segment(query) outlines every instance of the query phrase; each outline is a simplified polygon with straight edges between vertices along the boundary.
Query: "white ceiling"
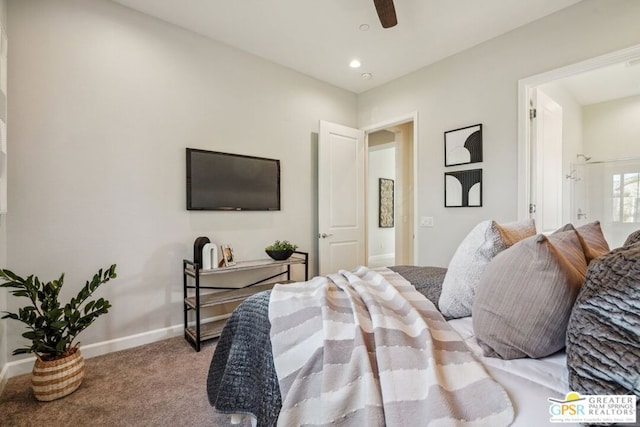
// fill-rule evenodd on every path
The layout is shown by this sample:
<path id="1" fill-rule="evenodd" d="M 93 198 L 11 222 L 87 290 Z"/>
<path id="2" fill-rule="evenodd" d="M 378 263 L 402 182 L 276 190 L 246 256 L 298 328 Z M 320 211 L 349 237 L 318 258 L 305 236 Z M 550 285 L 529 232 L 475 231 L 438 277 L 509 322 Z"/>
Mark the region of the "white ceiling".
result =
<path id="1" fill-rule="evenodd" d="M 594 104 L 631 96 L 636 96 L 640 95 L 640 61 L 637 60 L 632 63 L 625 62 L 604 67 L 591 71 L 557 80 L 554 84 L 560 85 L 570 92 L 575 100 L 582 106 Z"/>
<path id="2" fill-rule="evenodd" d="M 373 0 L 112 0 L 121 4 L 337 86 L 358 93 L 380 85 L 576 3 L 581 0 L 394 0 L 399 25 L 389 29 L 382 29 L 376 14 Z M 354 57 L 361 61 L 362 67 L 356 70 L 349 68 L 348 64 Z M 364 73 L 371 73 L 372 77 L 367 80 L 360 76 Z M 359 28 L 364 24 L 370 26 L 367 32 Z"/>

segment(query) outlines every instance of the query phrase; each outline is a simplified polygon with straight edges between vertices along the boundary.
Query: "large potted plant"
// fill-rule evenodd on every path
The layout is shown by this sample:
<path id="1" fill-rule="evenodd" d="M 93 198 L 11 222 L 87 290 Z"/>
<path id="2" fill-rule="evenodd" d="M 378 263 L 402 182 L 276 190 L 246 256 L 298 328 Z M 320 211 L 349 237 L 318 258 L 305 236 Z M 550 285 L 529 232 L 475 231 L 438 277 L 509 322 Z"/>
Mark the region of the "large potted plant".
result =
<path id="1" fill-rule="evenodd" d="M 0 279 L 4 279 L 0 287 L 13 288 L 10 292 L 15 296 L 27 298 L 30 303 L 18 309 L 17 313 L 8 312 L 2 317 L 16 320 L 25 324 L 28 330 L 21 335 L 31 341 L 31 345 L 19 348 L 13 351 L 14 355 L 29 353 L 35 353 L 36 357 L 32 378 L 32 389 L 37 400 L 50 401 L 66 396 L 76 390 L 80 385 L 84 376 L 84 361 L 79 348 L 79 343 L 74 343 L 75 338 L 101 315 L 107 313 L 112 304 L 103 298 L 87 301 L 98 287 L 116 277 L 116 265 L 112 264 L 107 270 L 100 269 L 82 288 L 75 297 L 63 305 L 59 301 L 59 295 L 63 285 L 64 273 L 57 280 L 43 282 L 33 275 L 23 278 L 6 269 L 0 269 Z"/>

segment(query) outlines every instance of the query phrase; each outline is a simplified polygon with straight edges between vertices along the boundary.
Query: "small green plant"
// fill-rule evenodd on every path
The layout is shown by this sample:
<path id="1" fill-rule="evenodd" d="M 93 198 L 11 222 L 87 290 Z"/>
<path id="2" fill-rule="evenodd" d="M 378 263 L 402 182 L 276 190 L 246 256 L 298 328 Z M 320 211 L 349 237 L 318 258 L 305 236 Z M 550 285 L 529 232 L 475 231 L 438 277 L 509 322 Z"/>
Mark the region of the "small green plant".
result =
<path id="1" fill-rule="evenodd" d="M 6 312 L 2 318 L 10 318 L 24 323 L 28 329 L 22 336 L 31 341 L 31 345 L 14 350 L 13 354 L 35 353 L 43 360 L 52 360 L 71 354 L 79 344 L 73 345 L 75 337 L 85 329 L 101 315 L 107 313 L 111 305 L 108 301 L 102 298 L 91 301 L 86 301 L 99 286 L 117 277 L 115 270 L 117 265 L 113 264 L 105 271 L 101 269 L 88 281 L 75 297 L 63 306 L 58 301 L 59 294 L 62 288 L 64 279 L 64 272 L 57 281 L 43 282 L 33 275 L 23 278 L 8 270 L 0 269 L 0 278 L 5 280 L 0 287 L 11 288 L 16 290 L 9 291 L 15 296 L 28 298 L 32 303 L 18 309 L 17 313 Z"/>
<path id="2" fill-rule="evenodd" d="M 290 250 L 294 251 L 296 250 L 298 246 L 289 242 L 290 241 L 284 240 L 285 241 L 276 240 L 274 243 L 266 247 L 265 250 L 274 251 L 286 251 Z"/>

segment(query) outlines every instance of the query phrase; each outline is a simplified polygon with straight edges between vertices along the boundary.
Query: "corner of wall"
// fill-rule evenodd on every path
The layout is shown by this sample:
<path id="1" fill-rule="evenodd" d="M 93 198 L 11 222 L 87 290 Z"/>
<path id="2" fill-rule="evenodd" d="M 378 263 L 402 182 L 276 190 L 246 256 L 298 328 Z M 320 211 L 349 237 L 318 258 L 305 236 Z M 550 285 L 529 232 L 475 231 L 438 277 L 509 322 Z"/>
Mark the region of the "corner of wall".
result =
<path id="1" fill-rule="evenodd" d="M 7 358 L 8 360 L 7 339 L 6 320 L 0 320 L 0 396 L 7 381 Z M 7 258 L 7 250 L 6 215 L 0 215 L 0 266 L 5 266 Z M 0 0 L 0 24 L 5 31 L 7 27 L 7 0 Z M 0 291 L 0 311 L 5 311 L 7 308 L 7 291 L 3 287 Z"/>

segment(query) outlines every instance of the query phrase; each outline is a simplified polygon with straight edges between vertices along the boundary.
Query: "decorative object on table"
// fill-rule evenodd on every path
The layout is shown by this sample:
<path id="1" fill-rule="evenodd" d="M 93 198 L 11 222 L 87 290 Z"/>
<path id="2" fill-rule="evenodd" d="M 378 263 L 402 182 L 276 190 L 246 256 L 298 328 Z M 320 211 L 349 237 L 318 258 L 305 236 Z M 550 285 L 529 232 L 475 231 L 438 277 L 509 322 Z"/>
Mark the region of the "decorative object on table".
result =
<path id="1" fill-rule="evenodd" d="M 272 244 L 265 248 L 265 252 L 274 260 L 285 260 L 289 258 L 297 248 L 297 245 L 293 244 L 286 240 L 282 241 L 277 240 Z"/>
<path id="2" fill-rule="evenodd" d="M 84 361 L 79 348 L 79 343 L 74 344 L 75 337 L 89 326 L 101 315 L 107 313 L 112 304 L 103 298 L 87 301 L 99 286 L 117 277 L 115 263 L 106 270 L 100 269 L 69 302 L 62 306 L 58 299 L 64 282 L 64 273 L 56 280 L 44 283 L 33 275 L 23 278 L 8 270 L 0 269 L 0 278 L 5 280 L 0 287 L 15 288 L 10 292 L 15 296 L 28 298 L 31 303 L 19 309 L 17 313 L 8 312 L 2 317 L 17 320 L 25 324 L 29 330 L 21 335 L 31 341 L 31 345 L 14 350 L 13 355 L 35 353 L 37 359 L 33 368 L 32 385 L 34 395 L 38 401 L 51 401 L 65 396 L 76 390 L 80 385 L 84 376 Z"/>
<path id="3" fill-rule="evenodd" d="M 226 268 L 227 267 L 232 266 L 236 264 L 233 249 L 230 245 L 226 244 L 222 244 L 221 247 L 223 257 L 223 261 Z"/>
<path id="4" fill-rule="evenodd" d="M 202 269 L 208 270 L 209 269 L 214 269 L 219 267 L 217 245 L 214 243 L 208 243 L 203 246 L 202 252 Z"/>
<path id="5" fill-rule="evenodd" d="M 483 162 L 482 149 L 482 124 L 478 124 L 458 129 L 444 132 L 445 150 L 445 166 L 451 166 L 465 164 Z"/>
<path id="6" fill-rule="evenodd" d="M 210 242 L 210 238 L 203 236 L 197 238 L 194 242 L 194 250 L 193 261 L 201 267 L 203 263 L 202 257 L 204 246 Z"/>
<path id="7" fill-rule="evenodd" d="M 379 228 L 394 228 L 394 180 L 391 179 L 379 178 Z"/>
<path id="8" fill-rule="evenodd" d="M 453 172 L 448 172 L 444 174 L 445 180 L 445 207 L 482 207 L 482 169 L 469 170 Z"/>

